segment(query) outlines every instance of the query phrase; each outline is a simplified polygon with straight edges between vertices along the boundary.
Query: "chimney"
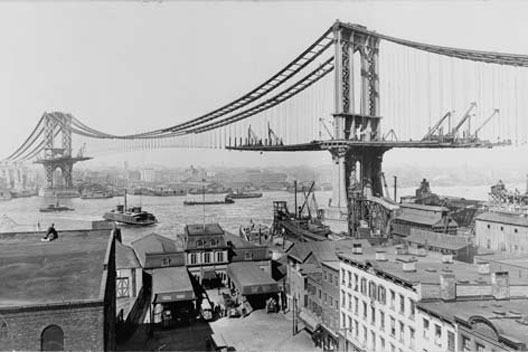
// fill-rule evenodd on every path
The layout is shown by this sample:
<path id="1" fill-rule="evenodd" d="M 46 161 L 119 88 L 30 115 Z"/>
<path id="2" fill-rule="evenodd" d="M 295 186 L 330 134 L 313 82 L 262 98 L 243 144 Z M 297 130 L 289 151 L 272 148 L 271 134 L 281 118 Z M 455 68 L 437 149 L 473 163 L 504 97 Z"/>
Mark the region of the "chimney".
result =
<path id="1" fill-rule="evenodd" d="M 385 253 L 385 251 L 382 251 L 378 250 L 377 252 L 376 250 L 375 260 L 378 261 L 387 261 Z"/>
<path id="2" fill-rule="evenodd" d="M 489 275 L 490 273 L 490 266 L 489 262 L 479 262 L 478 265 L 478 273 L 480 274 L 484 274 Z"/>
<path id="3" fill-rule="evenodd" d="M 494 297 L 498 300 L 505 299 L 509 299 L 510 295 L 509 278 L 509 273 L 504 271 L 500 272 L 496 272 L 492 273 L 491 278 L 491 292 Z"/>
<path id="4" fill-rule="evenodd" d="M 453 255 L 451 254 L 443 254 L 442 257 L 442 263 L 453 263 Z"/>
<path id="5" fill-rule="evenodd" d="M 441 274 L 440 277 L 440 288 L 441 298 L 444 300 L 454 300 L 456 297 L 456 290 L 455 275 L 451 274 Z"/>
<path id="6" fill-rule="evenodd" d="M 405 259 L 403 260 L 399 260 L 402 261 L 402 268 L 404 272 L 416 272 L 416 260 L 413 258 L 409 259 Z"/>
<path id="7" fill-rule="evenodd" d="M 362 243 L 353 243 L 352 252 L 352 254 L 363 254 L 363 252 Z"/>

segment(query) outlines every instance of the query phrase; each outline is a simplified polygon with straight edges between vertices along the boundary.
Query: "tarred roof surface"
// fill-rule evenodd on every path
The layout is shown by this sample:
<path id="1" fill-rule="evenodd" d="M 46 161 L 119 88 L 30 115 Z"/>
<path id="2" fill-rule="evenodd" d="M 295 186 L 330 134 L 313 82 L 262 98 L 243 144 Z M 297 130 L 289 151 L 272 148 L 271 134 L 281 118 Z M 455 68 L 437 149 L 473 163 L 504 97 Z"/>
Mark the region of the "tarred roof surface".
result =
<path id="1" fill-rule="evenodd" d="M 168 267 L 166 268 L 157 268 L 153 270 L 153 287 L 154 301 L 158 303 L 165 302 L 172 302 L 190 300 L 195 299 L 195 296 L 192 284 L 190 280 L 188 272 L 185 267 Z"/>
<path id="2" fill-rule="evenodd" d="M 59 238 L 51 242 L 41 242 L 44 232 L 30 232 L 6 234 L 0 234 L 0 275 L 2 282 L 0 289 L 0 307 L 70 302 L 95 299 L 99 299 L 103 275 L 105 257 L 110 238 L 111 230 L 94 230 L 62 231 L 58 228 Z"/>
<path id="3" fill-rule="evenodd" d="M 244 295 L 271 293 L 279 292 L 278 284 L 273 280 L 269 274 L 260 269 L 256 263 L 248 262 L 240 262 L 238 263 L 232 263 L 227 266 L 227 273 L 229 277 L 235 284 L 238 290 Z"/>

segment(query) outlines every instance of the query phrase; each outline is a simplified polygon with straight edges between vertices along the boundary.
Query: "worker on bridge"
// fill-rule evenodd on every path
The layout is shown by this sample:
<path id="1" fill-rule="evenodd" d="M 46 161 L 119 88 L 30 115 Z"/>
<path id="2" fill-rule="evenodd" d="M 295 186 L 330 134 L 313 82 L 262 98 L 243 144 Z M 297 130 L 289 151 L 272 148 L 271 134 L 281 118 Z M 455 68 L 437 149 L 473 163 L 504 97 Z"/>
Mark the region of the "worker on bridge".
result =
<path id="1" fill-rule="evenodd" d="M 52 241 L 56 239 L 58 239 L 58 234 L 55 228 L 53 222 L 50 227 L 48 229 L 47 233 L 42 240 L 43 241 Z"/>

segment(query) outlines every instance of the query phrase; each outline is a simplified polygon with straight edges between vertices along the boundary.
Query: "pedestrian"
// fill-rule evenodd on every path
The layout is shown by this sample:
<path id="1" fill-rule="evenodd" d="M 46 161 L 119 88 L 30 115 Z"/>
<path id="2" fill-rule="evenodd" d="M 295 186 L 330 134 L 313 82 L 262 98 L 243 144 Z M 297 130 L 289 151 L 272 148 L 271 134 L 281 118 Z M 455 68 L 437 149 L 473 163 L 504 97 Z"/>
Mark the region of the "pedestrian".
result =
<path id="1" fill-rule="evenodd" d="M 56 239 L 58 239 L 58 234 L 55 228 L 54 227 L 54 223 L 52 223 L 47 232 L 45 236 L 40 240 L 43 241 L 52 241 Z"/>

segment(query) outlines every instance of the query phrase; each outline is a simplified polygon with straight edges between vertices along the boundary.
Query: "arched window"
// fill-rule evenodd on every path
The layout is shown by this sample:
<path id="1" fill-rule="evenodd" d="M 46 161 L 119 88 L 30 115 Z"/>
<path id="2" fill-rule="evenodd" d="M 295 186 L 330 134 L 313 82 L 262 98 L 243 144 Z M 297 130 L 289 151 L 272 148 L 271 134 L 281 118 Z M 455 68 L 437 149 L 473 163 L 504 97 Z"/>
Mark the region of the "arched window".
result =
<path id="1" fill-rule="evenodd" d="M 52 325 L 45 328 L 42 333 L 41 338 L 41 351 L 64 351 L 64 335 L 63 331 L 60 327 L 55 325 Z"/>

